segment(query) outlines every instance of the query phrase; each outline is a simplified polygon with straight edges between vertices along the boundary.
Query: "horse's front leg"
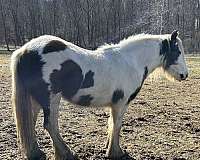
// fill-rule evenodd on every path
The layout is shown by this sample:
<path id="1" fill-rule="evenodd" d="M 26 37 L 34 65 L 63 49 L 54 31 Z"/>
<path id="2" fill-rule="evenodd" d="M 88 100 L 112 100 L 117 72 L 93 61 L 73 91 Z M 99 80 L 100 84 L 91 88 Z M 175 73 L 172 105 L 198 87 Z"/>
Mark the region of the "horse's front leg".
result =
<path id="1" fill-rule="evenodd" d="M 118 159 L 123 156 L 124 153 L 120 147 L 119 142 L 119 137 L 122 124 L 123 116 L 127 108 L 127 106 L 123 105 L 122 106 L 114 105 L 111 107 L 111 111 L 110 116 L 108 122 L 108 132 L 107 149 L 106 156 L 113 159 Z"/>

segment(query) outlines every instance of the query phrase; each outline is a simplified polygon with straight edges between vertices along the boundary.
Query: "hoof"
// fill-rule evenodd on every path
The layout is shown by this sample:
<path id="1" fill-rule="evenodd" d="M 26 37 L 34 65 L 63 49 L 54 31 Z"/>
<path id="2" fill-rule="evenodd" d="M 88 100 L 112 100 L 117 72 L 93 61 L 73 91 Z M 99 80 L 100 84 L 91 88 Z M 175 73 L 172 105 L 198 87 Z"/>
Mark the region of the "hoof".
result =
<path id="1" fill-rule="evenodd" d="M 44 152 L 40 150 L 36 150 L 38 151 L 35 151 L 32 153 L 31 154 L 28 158 L 28 160 L 46 160 L 46 156 Z"/>
<path id="2" fill-rule="evenodd" d="M 77 158 L 71 155 L 67 155 L 63 156 L 59 155 L 56 155 L 55 158 L 55 160 L 77 160 Z"/>
<path id="3" fill-rule="evenodd" d="M 106 155 L 107 158 L 110 159 L 115 160 L 119 160 L 126 154 L 120 149 L 116 150 L 118 151 L 114 150 L 107 150 Z"/>
<path id="4" fill-rule="evenodd" d="M 78 156 L 76 154 L 69 152 L 71 153 L 60 153 L 56 152 L 55 155 L 55 160 L 78 160 Z"/>

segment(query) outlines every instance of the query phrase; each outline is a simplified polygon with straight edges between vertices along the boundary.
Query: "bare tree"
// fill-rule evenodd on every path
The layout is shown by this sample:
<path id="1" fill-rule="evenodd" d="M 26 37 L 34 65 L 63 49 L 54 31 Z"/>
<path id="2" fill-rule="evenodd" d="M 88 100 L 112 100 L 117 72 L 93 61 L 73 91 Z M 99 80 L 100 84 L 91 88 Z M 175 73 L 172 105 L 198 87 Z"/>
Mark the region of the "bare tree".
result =
<path id="1" fill-rule="evenodd" d="M 86 48 L 95 48 L 104 43 L 114 43 L 130 35 L 141 33 L 160 34 L 168 33 L 175 29 L 179 29 L 187 50 L 191 51 L 199 51 L 199 31 L 200 15 L 199 0 L 154 0 L 152 1 L 140 0 L 65 0 L 0 0 L 1 9 L 0 12 L 0 17 L 2 21 L 0 24 L 1 32 L 5 35 L 0 37 L 0 42 L 4 42 L 9 48 L 9 44 L 20 45 L 33 38 L 45 34 L 50 34 L 58 36 Z"/>
<path id="2" fill-rule="evenodd" d="M 3 26 L 4 32 L 4 38 L 6 45 L 8 51 L 10 51 L 9 45 L 8 34 L 6 23 L 6 17 L 7 19 L 6 14 L 6 6 L 2 4 L 6 4 L 5 0 L 0 0 L 0 12 Z"/>

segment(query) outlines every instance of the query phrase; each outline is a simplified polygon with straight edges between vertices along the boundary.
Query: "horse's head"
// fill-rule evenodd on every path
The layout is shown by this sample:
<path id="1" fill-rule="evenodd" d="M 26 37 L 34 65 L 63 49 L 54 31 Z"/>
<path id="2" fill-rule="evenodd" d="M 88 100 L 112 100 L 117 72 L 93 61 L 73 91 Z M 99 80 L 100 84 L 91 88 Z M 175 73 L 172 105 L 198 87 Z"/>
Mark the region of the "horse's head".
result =
<path id="1" fill-rule="evenodd" d="M 173 31 L 171 35 L 170 34 L 170 38 L 162 41 L 161 54 L 163 57 L 163 64 L 162 66 L 165 72 L 166 72 L 171 76 L 177 80 L 182 81 L 180 80 L 185 80 L 188 76 L 188 71 L 184 57 L 184 51 L 181 39 L 178 36 L 178 31 Z"/>

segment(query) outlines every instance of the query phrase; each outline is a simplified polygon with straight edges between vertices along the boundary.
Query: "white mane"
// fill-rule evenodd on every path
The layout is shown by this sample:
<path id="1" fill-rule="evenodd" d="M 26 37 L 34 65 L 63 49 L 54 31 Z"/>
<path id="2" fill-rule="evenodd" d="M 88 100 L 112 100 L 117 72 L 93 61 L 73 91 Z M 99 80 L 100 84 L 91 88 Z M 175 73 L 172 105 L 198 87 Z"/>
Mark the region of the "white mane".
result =
<path id="1" fill-rule="evenodd" d="M 169 34 L 161 35 L 154 35 L 142 33 L 143 34 L 134 35 L 130 36 L 127 38 L 125 38 L 118 43 L 105 44 L 97 48 L 97 50 L 105 50 L 117 47 L 121 47 L 134 42 L 139 41 L 151 39 L 153 38 L 154 39 L 164 39 L 169 37 L 170 36 Z"/>

